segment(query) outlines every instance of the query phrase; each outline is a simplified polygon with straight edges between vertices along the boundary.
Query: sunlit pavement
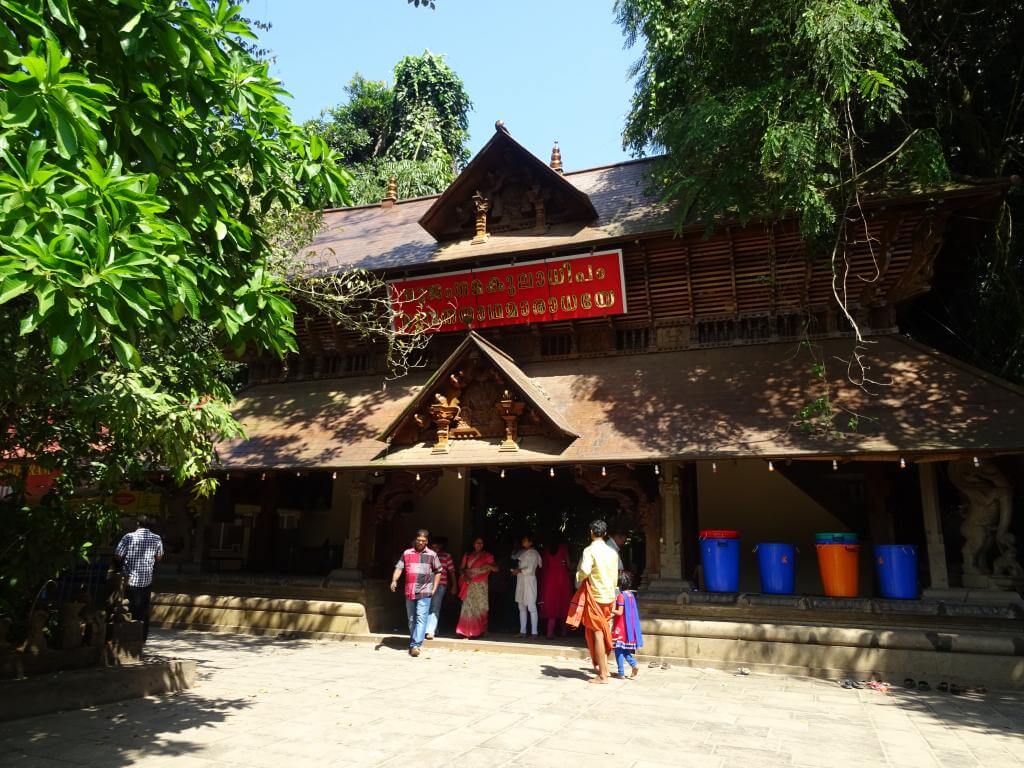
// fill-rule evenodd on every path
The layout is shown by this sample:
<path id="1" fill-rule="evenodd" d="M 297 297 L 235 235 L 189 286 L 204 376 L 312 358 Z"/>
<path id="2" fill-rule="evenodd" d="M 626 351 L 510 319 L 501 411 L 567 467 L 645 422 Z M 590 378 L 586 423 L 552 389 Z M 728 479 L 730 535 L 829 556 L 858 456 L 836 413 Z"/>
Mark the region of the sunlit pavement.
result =
<path id="1" fill-rule="evenodd" d="M 150 640 L 149 651 L 199 661 L 200 679 L 194 689 L 185 693 L 0 724 L 0 765 L 9 766 L 233 766 L 288 768 L 293 765 L 362 766 L 493 768 L 628 768 L 798 765 L 855 768 L 859 766 L 1018 766 L 1024 764 L 1024 695 L 999 693 L 960 696 L 931 692 L 845 690 L 828 681 L 642 665 L 638 679 L 601 686 L 585 684 L 585 661 L 463 651 L 427 650 L 417 660 L 398 650 L 357 644 L 159 631 Z"/>

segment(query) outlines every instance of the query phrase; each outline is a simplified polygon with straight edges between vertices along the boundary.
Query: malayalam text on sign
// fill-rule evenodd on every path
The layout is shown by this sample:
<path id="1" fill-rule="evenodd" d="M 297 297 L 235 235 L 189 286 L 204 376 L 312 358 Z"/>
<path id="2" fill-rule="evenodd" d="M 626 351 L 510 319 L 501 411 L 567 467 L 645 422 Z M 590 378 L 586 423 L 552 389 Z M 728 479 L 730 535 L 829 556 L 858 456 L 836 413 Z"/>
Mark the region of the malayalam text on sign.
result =
<path id="1" fill-rule="evenodd" d="M 431 332 L 446 332 L 518 324 L 573 320 L 626 313 L 625 285 L 621 249 L 589 254 L 549 259 L 463 271 L 389 282 L 389 287 L 397 329 L 407 329 L 421 322 Z"/>

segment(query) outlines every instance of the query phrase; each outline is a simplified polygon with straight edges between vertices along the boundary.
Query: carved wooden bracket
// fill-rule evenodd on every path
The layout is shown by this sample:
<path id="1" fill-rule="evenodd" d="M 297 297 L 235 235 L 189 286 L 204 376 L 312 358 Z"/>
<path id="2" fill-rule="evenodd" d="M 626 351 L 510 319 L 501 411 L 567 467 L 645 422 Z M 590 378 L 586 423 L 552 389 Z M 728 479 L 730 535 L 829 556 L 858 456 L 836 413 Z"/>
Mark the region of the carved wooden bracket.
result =
<path id="1" fill-rule="evenodd" d="M 505 437 L 499 446 L 499 451 L 518 451 L 518 422 L 526 403 L 515 401 L 510 391 L 507 389 L 503 391 L 502 398 L 495 406 L 505 425 Z"/>
<path id="2" fill-rule="evenodd" d="M 660 567 L 660 550 L 661 522 L 658 510 L 657 498 L 651 498 L 629 468 L 620 466 L 608 468 L 603 475 L 600 469 L 594 466 L 583 466 L 576 477 L 576 481 L 595 497 L 614 500 L 618 505 L 620 511 L 624 516 L 631 517 L 644 532 L 645 546 L 645 566 L 647 571 L 657 572 Z"/>
<path id="3" fill-rule="evenodd" d="M 490 204 L 481 192 L 477 191 L 473 196 L 473 200 L 475 209 L 475 235 L 471 242 L 475 244 L 484 242 L 488 239 L 487 224 L 487 214 L 490 208 Z"/>
<path id="4" fill-rule="evenodd" d="M 540 185 L 534 185 L 528 190 L 527 197 L 534 209 L 535 217 L 534 232 L 538 234 L 546 233 L 548 229 L 546 218 L 546 210 L 544 197 Z"/>

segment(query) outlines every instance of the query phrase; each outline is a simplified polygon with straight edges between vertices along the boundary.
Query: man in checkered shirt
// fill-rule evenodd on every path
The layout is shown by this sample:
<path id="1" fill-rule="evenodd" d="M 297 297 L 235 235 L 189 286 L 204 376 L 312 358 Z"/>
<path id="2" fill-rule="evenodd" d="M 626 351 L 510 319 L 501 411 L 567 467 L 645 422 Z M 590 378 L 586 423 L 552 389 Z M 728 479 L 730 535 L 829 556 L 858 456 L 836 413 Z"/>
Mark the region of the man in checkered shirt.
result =
<path id="1" fill-rule="evenodd" d="M 148 638 L 153 570 L 155 563 L 160 561 L 163 555 L 163 546 L 161 537 L 149 530 L 150 521 L 145 517 L 140 517 L 137 522 L 137 528 L 134 532 L 126 534 L 120 541 L 115 551 L 115 557 L 127 579 L 127 595 L 130 612 L 134 620 L 141 620 L 143 624 L 143 642 Z"/>
<path id="2" fill-rule="evenodd" d="M 392 592 L 396 591 L 399 577 L 405 572 L 405 598 L 410 636 L 409 654 L 414 657 L 419 656 L 421 647 L 425 637 L 432 596 L 437 589 L 441 578 L 442 566 L 436 553 L 427 548 L 430 533 L 424 529 L 419 529 L 416 534 L 414 546 L 404 551 L 395 566 L 390 587 Z"/>

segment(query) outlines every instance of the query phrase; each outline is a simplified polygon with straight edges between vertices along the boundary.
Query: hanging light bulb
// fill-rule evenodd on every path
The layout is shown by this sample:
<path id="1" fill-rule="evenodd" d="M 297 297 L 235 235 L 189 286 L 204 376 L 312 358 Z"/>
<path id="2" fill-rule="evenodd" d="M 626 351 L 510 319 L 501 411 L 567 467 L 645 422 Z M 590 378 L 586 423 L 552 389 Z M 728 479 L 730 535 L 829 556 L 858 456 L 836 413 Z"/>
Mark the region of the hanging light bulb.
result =
<path id="1" fill-rule="evenodd" d="M 297 470 L 296 473 L 296 477 L 301 477 L 302 472 Z"/>
<path id="2" fill-rule="evenodd" d="M 980 467 L 980 461 L 978 457 L 974 455 L 973 460 L 973 466 L 977 468 L 978 467 Z"/>
<path id="3" fill-rule="evenodd" d="M 457 478 L 459 479 L 463 479 L 463 474 L 461 469 L 458 469 L 457 472 Z"/>
<path id="4" fill-rule="evenodd" d="M 159 478 L 159 479 L 161 483 L 165 481 L 165 476 L 162 472 Z"/>
<path id="5" fill-rule="evenodd" d="M 768 471 L 770 472 L 774 472 L 775 470 L 773 463 L 770 459 L 768 462 Z"/>
<path id="6" fill-rule="evenodd" d="M 336 470 L 332 472 L 332 480 L 336 480 L 338 475 Z"/>
<path id="7" fill-rule="evenodd" d="M 904 457 L 900 457 L 899 461 L 899 465 L 900 469 L 906 469 L 907 463 L 906 465 L 906 461 Z"/>
<path id="8" fill-rule="evenodd" d="M 838 462 L 835 458 L 832 461 L 832 467 L 833 471 L 837 471 L 838 469 Z"/>
<path id="9" fill-rule="evenodd" d="M 418 483 L 420 481 L 421 477 L 419 472 L 417 471 L 415 475 L 415 479 Z"/>
<path id="10" fill-rule="evenodd" d="M 226 481 L 227 480 L 230 480 L 231 474 L 230 472 L 227 472 L 225 476 Z"/>
<path id="11" fill-rule="evenodd" d="M 713 474 L 717 474 L 718 470 L 717 463 L 713 461 L 712 464 L 712 470 Z"/>
<path id="12" fill-rule="evenodd" d="M 555 476 L 555 471 L 553 467 L 552 466 L 549 470 L 549 477 L 554 478 Z"/>
<path id="13" fill-rule="evenodd" d="M 606 477 L 607 475 L 606 467 L 604 466 L 602 466 L 601 471 L 601 475 L 602 477 Z"/>
<path id="14" fill-rule="evenodd" d="M 500 472 L 500 478 L 503 479 L 504 479 L 506 475 L 505 470 L 503 467 Z"/>
<path id="15" fill-rule="evenodd" d="M 654 466 L 654 473 L 656 476 L 660 475 L 660 466 L 656 463 Z"/>
<path id="16" fill-rule="evenodd" d="M 265 481 L 266 479 L 266 473 L 264 472 L 262 473 L 261 474 L 261 481 Z"/>

